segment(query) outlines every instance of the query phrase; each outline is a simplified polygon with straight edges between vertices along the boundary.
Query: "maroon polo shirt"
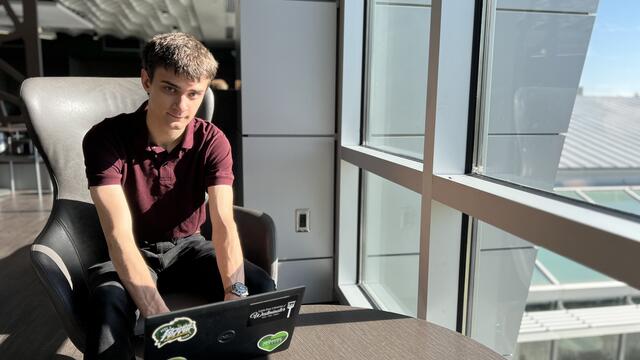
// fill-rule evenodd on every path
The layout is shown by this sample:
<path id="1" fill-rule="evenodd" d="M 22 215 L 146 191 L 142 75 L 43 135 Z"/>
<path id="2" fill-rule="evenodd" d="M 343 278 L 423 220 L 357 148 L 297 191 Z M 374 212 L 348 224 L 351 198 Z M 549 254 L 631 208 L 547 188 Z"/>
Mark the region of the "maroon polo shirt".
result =
<path id="1" fill-rule="evenodd" d="M 84 137 L 83 148 L 88 186 L 118 184 L 122 185 L 132 215 L 134 236 L 139 245 L 182 238 L 198 232 L 206 217 L 205 194 L 210 185 L 231 185 L 233 181 L 231 147 L 226 137 L 215 125 L 196 117 L 187 125 L 182 142 L 169 153 L 163 148 L 151 143 L 146 123 L 146 102 L 134 113 L 122 114 L 106 119 L 92 127 Z"/>

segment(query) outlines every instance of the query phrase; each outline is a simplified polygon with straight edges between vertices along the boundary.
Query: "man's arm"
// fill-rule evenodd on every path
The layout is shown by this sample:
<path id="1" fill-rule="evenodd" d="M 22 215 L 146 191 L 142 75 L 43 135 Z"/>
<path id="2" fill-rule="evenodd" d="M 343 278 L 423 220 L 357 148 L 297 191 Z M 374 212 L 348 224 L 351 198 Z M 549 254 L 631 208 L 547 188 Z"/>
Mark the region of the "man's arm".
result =
<path id="1" fill-rule="evenodd" d="M 231 285 L 237 282 L 244 282 L 244 267 L 242 250 L 236 226 L 233 215 L 233 191 L 231 186 L 227 185 L 217 185 L 208 187 L 210 215 L 212 226 L 212 240 L 216 255 L 216 259 L 224 289 L 229 289 Z M 225 295 L 225 300 L 237 298 L 238 297 L 228 292 Z"/>
<path id="2" fill-rule="evenodd" d="M 158 291 L 155 283 L 144 260 L 137 247 L 133 235 L 131 215 L 121 185 L 90 186 L 90 193 L 97 210 L 101 224 L 107 243 L 109 254 L 112 262 L 121 281 L 144 317 L 169 311 Z"/>

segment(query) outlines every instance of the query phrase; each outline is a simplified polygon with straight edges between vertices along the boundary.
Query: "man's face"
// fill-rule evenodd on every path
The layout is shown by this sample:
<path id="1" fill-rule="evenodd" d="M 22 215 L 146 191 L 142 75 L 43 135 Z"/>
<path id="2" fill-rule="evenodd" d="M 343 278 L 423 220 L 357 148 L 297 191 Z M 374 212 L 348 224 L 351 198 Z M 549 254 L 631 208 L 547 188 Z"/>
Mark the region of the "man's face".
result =
<path id="1" fill-rule="evenodd" d="M 208 78 L 200 79 L 196 81 L 189 80 L 176 74 L 172 69 L 166 69 L 160 66 L 156 68 L 153 79 L 150 78 L 148 73 L 143 69 L 141 75 L 142 83 L 145 89 L 149 93 L 148 112 L 148 118 L 154 127 L 162 131 L 182 131 L 193 118 L 198 110 L 210 81 Z"/>

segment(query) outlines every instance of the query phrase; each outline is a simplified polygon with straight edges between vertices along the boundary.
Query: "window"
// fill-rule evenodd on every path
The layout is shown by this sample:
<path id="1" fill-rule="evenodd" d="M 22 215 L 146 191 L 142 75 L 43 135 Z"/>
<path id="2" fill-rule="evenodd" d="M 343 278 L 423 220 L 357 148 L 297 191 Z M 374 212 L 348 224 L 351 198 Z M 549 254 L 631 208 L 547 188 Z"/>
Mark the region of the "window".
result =
<path id="1" fill-rule="evenodd" d="M 627 4 L 612 0 L 569 2 L 558 1 L 548 5 L 520 3 L 512 6 L 506 1 L 498 1 L 495 9 L 491 10 L 490 42 L 486 51 L 484 100 L 482 107 L 482 131 L 476 171 L 484 175 L 564 195 L 636 215 L 640 214 L 640 197 L 633 191 L 606 190 L 611 186 L 640 186 L 640 98 L 640 44 L 637 40 L 640 35 L 636 15 L 640 10 L 640 3 Z"/>
<path id="2" fill-rule="evenodd" d="M 481 83 L 481 96 L 474 172 L 484 176 L 553 193 L 576 200 L 634 215 L 640 215 L 640 199 L 636 191 L 640 181 L 640 163 L 636 154 L 640 153 L 640 82 L 628 80 L 640 78 L 640 71 L 635 64 L 640 59 L 637 21 L 628 12 L 640 9 L 640 5 L 629 6 L 615 1 L 598 1 L 539 3 L 496 1 L 487 9 Z M 478 220 L 474 228 L 474 261 L 470 332 L 471 336 L 504 355 L 513 354 L 516 338 L 519 343 L 516 358 L 529 359 L 618 358 L 619 340 L 635 330 L 625 325 L 635 315 L 636 307 L 630 303 L 637 290 L 606 275 Z M 557 241 L 580 242 L 576 235 L 555 228 Z M 596 316 L 608 316 L 613 330 L 598 322 Z M 587 323 L 591 331 L 580 330 Z"/>
<path id="3" fill-rule="evenodd" d="M 637 125 L 634 95 L 625 90 L 608 97 L 590 91 L 595 80 L 593 61 L 597 60 L 601 24 L 619 3 L 611 0 L 450 2 L 413 0 L 409 1 L 368 1 L 359 9 L 358 2 L 342 1 L 343 17 L 341 90 L 341 146 L 339 257 L 339 292 L 351 302 L 350 283 L 373 299 L 372 306 L 424 318 L 463 333 L 512 358 L 549 359 L 596 356 L 605 358 L 613 353 L 636 354 L 639 328 L 621 326 L 613 332 L 591 333 L 580 332 L 554 337 L 527 326 L 541 322 L 554 311 L 565 311 L 570 318 L 581 312 L 606 319 L 633 310 L 640 302 L 640 277 L 633 271 L 640 256 L 640 223 L 635 216 L 640 195 L 640 169 L 629 158 L 637 152 L 628 143 L 636 136 L 629 121 Z M 393 63 L 404 57 L 416 62 L 426 52 L 423 107 L 406 116 L 405 109 L 418 109 L 418 101 L 393 98 L 410 80 Z M 424 35 L 429 45 L 407 52 L 407 29 L 418 29 L 409 20 L 425 12 L 429 14 Z M 618 48 L 637 49 L 632 37 L 615 27 L 607 29 L 609 42 L 620 41 Z M 420 226 L 404 231 L 403 209 L 414 208 Z M 416 256 L 401 269 L 382 259 L 382 255 Z M 411 294 L 384 275 L 394 272 L 418 288 Z M 398 233 L 397 246 L 413 244 L 416 254 L 389 247 L 384 238 Z M 634 85 L 636 68 L 623 61 L 617 63 Z M 424 117 L 424 125 L 403 133 L 395 127 L 409 129 L 417 113 Z M 613 144 L 584 137 L 592 134 L 618 136 Z M 350 26 L 359 15 L 367 22 L 357 34 Z M 627 151 L 614 151 L 618 157 L 601 156 L 618 147 L 626 143 Z M 344 258 L 360 258 L 358 273 Z M 625 14 L 617 13 L 628 25 L 632 14 L 626 3 Z M 352 85 L 357 73 L 363 86 L 355 92 Z M 406 24 L 396 20 L 399 13 L 407 14 Z M 364 72 L 350 54 L 365 64 Z M 598 168 L 586 166 L 596 160 Z M 390 49 L 406 55 L 397 57 Z"/>
<path id="4" fill-rule="evenodd" d="M 419 283 L 419 260 L 422 216 L 421 209 L 422 160 L 424 147 L 427 78 L 431 6 L 429 0 L 341 2 L 345 25 L 343 43 L 342 86 L 342 118 L 341 159 L 348 164 L 341 164 L 340 195 L 339 205 L 341 221 L 339 251 L 343 254 L 357 255 L 359 260 L 356 268 L 346 260 L 339 264 L 339 286 L 355 286 L 373 307 L 418 317 Z M 358 48 L 363 49 L 360 61 L 350 61 L 348 54 L 355 56 Z M 355 19 L 364 14 L 362 26 L 359 30 Z M 360 81 L 361 92 L 354 90 L 354 81 Z M 358 222 L 357 229 L 349 223 L 353 219 Z M 353 290 L 344 290 L 343 294 L 353 294 Z M 359 194 L 359 199 L 354 199 L 352 192 Z"/>
<path id="5" fill-rule="evenodd" d="M 391 311 L 416 316 L 420 227 L 420 195 L 384 179 L 369 172 L 364 172 L 362 232 L 362 272 L 361 279 L 362 285 L 373 300 L 382 308 Z"/>
<path id="6" fill-rule="evenodd" d="M 368 1 L 368 31 L 367 35 L 368 51 L 366 56 L 368 60 L 368 68 L 367 88 L 365 145 L 384 151 L 422 160 L 424 141 L 427 76 L 429 37 L 430 9 L 426 1 L 407 4 L 408 2 Z"/>
<path id="7" fill-rule="evenodd" d="M 587 358 L 608 359 L 618 359 L 626 340 L 640 329 L 640 308 L 633 302 L 640 294 L 636 289 L 547 249 L 533 245 L 506 232 L 480 221 L 476 225 L 476 249 L 474 269 L 473 304 L 471 320 L 471 337 L 504 354 L 511 354 L 516 343 L 514 360 L 581 359 Z"/>

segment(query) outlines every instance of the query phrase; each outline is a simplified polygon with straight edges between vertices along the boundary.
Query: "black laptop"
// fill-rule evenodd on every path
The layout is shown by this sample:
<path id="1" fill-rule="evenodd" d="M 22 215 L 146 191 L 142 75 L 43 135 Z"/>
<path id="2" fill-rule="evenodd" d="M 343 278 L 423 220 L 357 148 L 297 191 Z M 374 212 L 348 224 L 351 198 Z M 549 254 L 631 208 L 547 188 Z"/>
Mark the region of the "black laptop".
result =
<path id="1" fill-rule="evenodd" d="M 294 332 L 294 323 L 300 309 L 305 287 L 294 288 L 250 296 L 246 298 L 195 307 L 149 317 L 145 322 L 145 359 L 184 359 L 188 360 L 205 359 L 237 359 L 263 357 L 268 354 L 284 350 L 289 347 Z"/>

